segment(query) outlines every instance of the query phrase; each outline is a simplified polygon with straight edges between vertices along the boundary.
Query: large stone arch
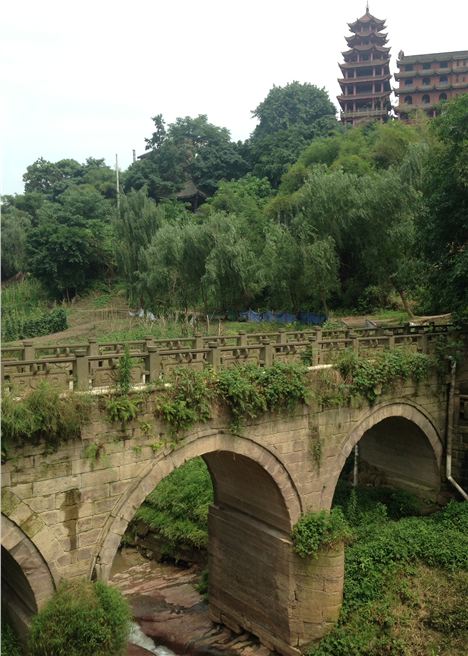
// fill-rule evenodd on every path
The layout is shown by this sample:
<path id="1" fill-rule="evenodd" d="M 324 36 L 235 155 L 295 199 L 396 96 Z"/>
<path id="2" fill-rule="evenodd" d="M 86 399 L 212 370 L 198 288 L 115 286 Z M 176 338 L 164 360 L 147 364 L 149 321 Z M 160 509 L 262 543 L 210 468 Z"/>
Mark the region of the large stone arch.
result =
<path id="1" fill-rule="evenodd" d="M 222 430 L 216 430 L 186 438 L 183 445 L 143 468 L 141 475 L 113 511 L 104 529 L 95 562 L 90 571 L 90 576 L 95 566 L 97 578 L 107 580 L 113 560 L 125 530 L 138 509 L 151 491 L 156 487 L 158 483 L 179 466 L 191 459 L 221 452 L 226 452 L 246 458 L 255 463 L 272 479 L 287 510 L 289 518 L 289 530 L 302 514 L 302 503 L 294 482 L 287 470 L 275 454 L 248 437 L 235 436 Z"/>
<path id="2" fill-rule="evenodd" d="M 1 518 L 2 574 L 2 599 L 8 598 L 8 609 L 11 621 L 16 628 L 19 635 L 24 634 L 32 617 L 47 601 L 52 595 L 55 589 L 54 581 L 48 565 L 36 546 L 20 527 L 2 513 Z"/>
<path id="3" fill-rule="evenodd" d="M 423 408 L 414 403 L 403 399 L 377 405 L 359 421 L 342 443 L 338 453 L 334 470 L 334 479 L 329 491 L 328 506 L 331 504 L 336 484 L 347 459 L 353 449 L 363 438 L 367 434 L 390 420 L 394 420 L 399 423 L 398 428 L 406 426 L 411 427 L 417 432 L 421 439 L 420 448 L 424 441 L 427 453 L 433 460 L 433 465 L 437 470 L 440 484 L 440 475 L 443 452 L 443 445 L 441 437 L 430 416 Z"/>

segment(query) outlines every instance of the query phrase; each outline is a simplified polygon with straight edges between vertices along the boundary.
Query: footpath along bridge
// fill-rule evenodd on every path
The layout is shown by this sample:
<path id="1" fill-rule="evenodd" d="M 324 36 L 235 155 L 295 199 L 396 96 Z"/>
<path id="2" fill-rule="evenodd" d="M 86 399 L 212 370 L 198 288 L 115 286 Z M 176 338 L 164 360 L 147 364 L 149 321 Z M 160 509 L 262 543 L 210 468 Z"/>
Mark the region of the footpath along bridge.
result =
<path id="1" fill-rule="evenodd" d="M 17 624 L 27 624 L 29 617 L 48 599 L 61 579 L 80 577 L 107 579 L 124 530 L 145 498 L 166 475 L 192 457 L 203 456 L 211 474 L 216 495 L 209 512 L 209 601 L 212 618 L 233 628 L 251 631 L 267 646 L 283 654 L 294 654 L 327 632 L 338 617 L 342 599 L 344 568 L 343 548 L 322 552 L 316 560 L 306 562 L 293 553 L 290 530 L 304 512 L 330 508 L 339 475 L 357 443 L 361 459 L 388 484 L 417 491 L 427 497 L 437 497 L 443 485 L 463 483 L 463 466 L 468 438 L 468 367 L 465 361 L 442 382 L 435 374 L 421 383 L 403 382 L 390 393 L 381 394 L 374 405 L 355 401 L 345 407 L 325 408 L 315 401 L 288 414 L 268 414 L 246 423 L 240 434 L 234 434 L 225 414 L 214 407 L 212 419 L 187 431 L 183 438 L 156 451 L 153 443 L 169 430 L 153 413 L 155 392 L 150 392 L 142 414 L 122 433 L 121 426 L 110 424 L 102 405 L 96 402 L 90 422 L 83 427 L 81 439 L 64 443 L 52 454 L 45 444 L 18 446 L 2 466 L 2 587 Z M 136 341 L 128 343 L 134 361 L 133 378 L 136 386 L 154 382 L 175 366 L 226 368 L 240 362 L 255 362 L 264 367 L 279 361 L 310 360 L 312 378 L 339 350 L 350 348 L 364 355 L 388 348 L 404 348 L 431 354 L 451 328 L 410 327 L 384 330 L 282 332 L 265 334 Z M 90 340 L 86 346 L 35 347 L 26 340 L 21 347 L 3 349 L 2 382 L 22 394 L 47 379 L 64 390 L 91 391 L 98 396 L 108 394 L 116 366 L 125 348 L 122 343 L 100 344 Z M 88 445 L 97 443 L 105 456 L 92 462 L 86 455 Z"/>

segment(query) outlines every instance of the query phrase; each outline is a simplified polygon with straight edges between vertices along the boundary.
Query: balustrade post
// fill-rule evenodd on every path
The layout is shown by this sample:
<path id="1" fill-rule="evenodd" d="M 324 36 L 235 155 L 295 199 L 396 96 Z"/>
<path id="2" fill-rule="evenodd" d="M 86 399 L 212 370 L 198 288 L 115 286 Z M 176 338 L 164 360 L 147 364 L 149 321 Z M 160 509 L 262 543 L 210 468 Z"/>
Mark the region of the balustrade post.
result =
<path id="1" fill-rule="evenodd" d="M 212 367 L 215 371 L 220 368 L 221 364 L 221 353 L 217 342 L 208 342 L 209 351 L 207 357 L 208 362 Z"/>
<path id="2" fill-rule="evenodd" d="M 271 367 L 273 364 L 273 349 L 269 339 L 262 339 L 261 342 L 262 345 L 260 351 L 260 363 L 265 367 Z"/>
<path id="3" fill-rule="evenodd" d="M 145 336 L 145 350 L 148 351 L 148 347 L 154 345 L 153 338 L 153 336 L 149 335 L 150 336 Z"/>
<path id="4" fill-rule="evenodd" d="M 284 329 L 279 329 L 279 333 L 277 339 L 277 343 L 283 345 L 285 345 L 287 342 L 287 337 L 286 333 Z"/>
<path id="5" fill-rule="evenodd" d="M 247 346 L 247 335 L 245 331 L 239 331 L 239 333 L 237 337 L 237 346 L 241 346 L 242 347 Z"/>
<path id="6" fill-rule="evenodd" d="M 146 376 L 145 383 L 157 381 L 162 373 L 162 359 L 157 346 L 155 345 L 147 345 L 147 353 L 145 356 L 145 364 Z"/>
<path id="7" fill-rule="evenodd" d="M 420 346 L 421 352 L 426 354 L 429 352 L 428 343 L 429 345 L 428 334 L 424 333 L 419 336 L 420 341 Z"/>
<path id="8" fill-rule="evenodd" d="M 75 359 L 73 363 L 74 389 L 85 391 L 89 390 L 89 361 L 87 351 L 86 349 L 75 349 Z"/>
<path id="9" fill-rule="evenodd" d="M 347 337 L 352 340 L 352 349 L 356 355 L 359 353 L 359 339 L 357 335 L 351 331 L 347 331 Z"/>
<path id="10" fill-rule="evenodd" d="M 88 338 L 88 355 L 91 356 L 97 356 L 98 354 L 98 348 L 97 339 L 95 338 Z"/>
<path id="11" fill-rule="evenodd" d="M 34 360 L 35 358 L 35 349 L 33 340 L 23 340 L 23 360 Z"/>

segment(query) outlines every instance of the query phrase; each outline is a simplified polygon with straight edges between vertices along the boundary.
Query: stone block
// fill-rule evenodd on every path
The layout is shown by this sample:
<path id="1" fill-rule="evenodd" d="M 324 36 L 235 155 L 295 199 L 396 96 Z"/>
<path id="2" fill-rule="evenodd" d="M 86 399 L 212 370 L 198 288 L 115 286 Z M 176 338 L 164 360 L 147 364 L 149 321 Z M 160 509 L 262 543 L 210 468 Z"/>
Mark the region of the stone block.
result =
<path id="1" fill-rule="evenodd" d="M 93 520 L 94 520 L 94 516 L 91 516 L 84 518 L 77 521 L 76 529 L 78 533 L 80 533 L 88 531 L 93 528 L 95 528 Z"/>
<path id="2" fill-rule="evenodd" d="M 101 533 L 101 529 L 91 529 L 78 535 L 78 548 L 85 547 L 91 545 L 96 544 L 99 538 Z"/>
<path id="3" fill-rule="evenodd" d="M 14 511 L 21 503 L 21 501 L 10 489 L 6 488 L 2 488 L 1 493 L 1 505 L 2 513 L 6 515 L 6 516 L 10 516 Z"/>
<path id="4" fill-rule="evenodd" d="M 81 487 L 81 498 L 82 502 L 101 500 L 101 499 L 108 498 L 110 494 L 110 484 L 105 484 L 94 487 Z"/>
<path id="5" fill-rule="evenodd" d="M 94 514 L 100 514 L 113 509 L 118 500 L 118 497 L 109 497 L 111 498 L 95 501 L 93 504 Z"/>
<path id="6" fill-rule="evenodd" d="M 26 504 L 30 507 L 33 512 L 40 513 L 51 510 L 55 509 L 55 495 L 49 495 L 42 497 L 36 497 L 28 498 L 24 500 Z"/>
<path id="7" fill-rule="evenodd" d="M 131 480 L 122 480 L 124 481 L 119 481 L 110 484 L 110 496 L 114 496 L 123 494 L 127 491 L 131 483 Z"/>
<path id="8" fill-rule="evenodd" d="M 33 514 L 25 521 L 21 524 L 21 528 L 24 532 L 29 538 L 33 538 L 44 526 L 44 522 L 42 520 L 37 514 Z"/>
<path id="9" fill-rule="evenodd" d="M 59 493 L 75 489 L 79 489 L 81 485 L 80 476 L 66 476 L 43 481 L 33 482 L 33 495 L 38 496 L 49 495 L 55 493 Z"/>
<path id="10" fill-rule="evenodd" d="M 113 468 L 86 473 L 81 474 L 81 487 L 86 488 L 98 487 L 114 481 L 119 480 L 119 473 L 117 469 L 111 469 Z"/>

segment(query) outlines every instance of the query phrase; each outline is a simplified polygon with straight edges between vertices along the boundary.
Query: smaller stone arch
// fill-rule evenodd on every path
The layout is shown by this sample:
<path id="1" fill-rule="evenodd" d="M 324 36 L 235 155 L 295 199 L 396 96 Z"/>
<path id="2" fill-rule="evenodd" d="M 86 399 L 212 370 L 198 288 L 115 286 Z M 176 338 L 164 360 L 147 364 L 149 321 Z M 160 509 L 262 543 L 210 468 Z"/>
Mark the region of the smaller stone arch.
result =
<path id="1" fill-rule="evenodd" d="M 366 433 L 387 420 L 401 420 L 414 427 L 425 440 L 432 453 L 436 468 L 440 473 L 443 453 L 443 444 L 441 438 L 430 417 L 423 409 L 402 399 L 401 401 L 385 403 L 373 408 L 371 412 L 364 417 L 347 436 L 342 444 L 336 460 L 333 482 L 328 491 L 325 507 L 330 507 L 338 479 L 348 457 L 351 453 L 355 445 L 359 443 Z"/>
<path id="2" fill-rule="evenodd" d="M 26 534 L 11 520 L 2 513 L 1 518 L 1 546 L 11 555 L 21 568 L 27 579 L 34 595 L 38 610 L 39 610 L 52 595 L 55 590 L 55 583 L 47 563 L 36 546 Z"/>

